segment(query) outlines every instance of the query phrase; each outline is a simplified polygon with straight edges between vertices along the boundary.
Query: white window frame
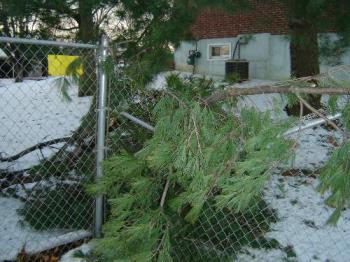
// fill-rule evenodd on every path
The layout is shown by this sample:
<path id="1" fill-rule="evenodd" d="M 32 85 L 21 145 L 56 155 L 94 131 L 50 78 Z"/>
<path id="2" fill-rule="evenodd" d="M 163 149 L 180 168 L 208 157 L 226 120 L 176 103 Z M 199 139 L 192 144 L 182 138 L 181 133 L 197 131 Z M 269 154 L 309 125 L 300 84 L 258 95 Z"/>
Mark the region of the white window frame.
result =
<path id="1" fill-rule="evenodd" d="M 232 50 L 232 44 L 230 43 L 214 43 L 212 44 L 208 44 L 207 53 L 207 59 L 210 61 L 218 61 L 229 60 L 231 58 Z M 227 56 L 221 57 L 211 57 L 211 51 L 212 47 L 221 47 L 223 46 L 228 46 L 229 48 L 229 54 Z"/>

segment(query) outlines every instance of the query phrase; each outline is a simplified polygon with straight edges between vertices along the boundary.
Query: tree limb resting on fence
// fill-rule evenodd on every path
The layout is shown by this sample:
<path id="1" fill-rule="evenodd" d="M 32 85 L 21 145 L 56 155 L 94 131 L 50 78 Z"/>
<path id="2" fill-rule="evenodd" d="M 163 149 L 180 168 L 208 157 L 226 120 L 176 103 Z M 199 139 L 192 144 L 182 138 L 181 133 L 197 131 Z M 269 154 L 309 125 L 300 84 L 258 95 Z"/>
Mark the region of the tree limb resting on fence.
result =
<path id="1" fill-rule="evenodd" d="M 206 98 L 203 102 L 208 105 L 216 102 L 223 101 L 231 97 L 251 95 L 264 94 L 280 93 L 281 94 L 317 94 L 340 95 L 350 95 L 350 88 L 322 88 L 312 87 L 308 88 L 288 87 L 282 87 L 270 85 L 261 85 L 263 86 L 258 86 L 247 88 L 231 87 L 223 91 L 218 92 Z"/>
<path id="2" fill-rule="evenodd" d="M 0 162 L 11 162 L 17 160 L 22 157 L 36 150 L 44 148 L 48 146 L 52 145 L 69 141 L 71 137 L 66 137 L 62 138 L 55 139 L 48 141 L 39 143 L 33 146 L 28 148 L 17 154 L 6 158 L 0 157 Z"/>

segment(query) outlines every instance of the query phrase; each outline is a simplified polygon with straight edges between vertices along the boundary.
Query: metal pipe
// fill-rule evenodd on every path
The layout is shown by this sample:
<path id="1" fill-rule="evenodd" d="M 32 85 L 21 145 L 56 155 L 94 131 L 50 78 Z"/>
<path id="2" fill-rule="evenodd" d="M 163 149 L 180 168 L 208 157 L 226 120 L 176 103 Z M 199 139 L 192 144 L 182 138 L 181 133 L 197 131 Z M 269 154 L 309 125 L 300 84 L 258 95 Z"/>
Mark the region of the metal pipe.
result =
<path id="1" fill-rule="evenodd" d="M 232 60 L 233 60 L 235 59 L 235 55 L 238 48 L 239 55 L 238 53 L 238 60 L 240 60 L 240 43 L 241 37 L 239 37 L 235 45 L 234 52 L 233 50 L 232 56 Z"/>
<path id="2" fill-rule="evenodd" d="M 90 44 L 75 43 L 72 43 L 60 41 L 41 40 L 31 39 L 20 38 L 4 37 L 0 37 L 0 43 L 7 43 L 26 44 L 41 45 L 45 46 L 49 46 L 68 47 L 78 48 L 89 49 L 95 49 L 99 46 Z"/>
<path id="3" fill-rule="evenodd" d="M 297 126 L 290 129 L 283 134 L 284 136 L 288 136 L 303 130 L 317 126 L 318 126 L 327 122 L 325 119 L 319 118 L 318 118 L 300 126 Z M 337 113 L 337 114 L 325 117 L 328 119 L 332 121 L 333 120 L 339 119 L 342 115 L 341 113 Z"/>
<path id="4" fill-rule="evenodd" d="M 288 136 L 293 134 L 304 130 L 310 128 L 324 124 L 328 121 L 324 120 L 326 119 L 318 118 L 300 126 L 296 126 L 286 131 L 283 135 L 284 136 Z M 154 132 L 155 128 L 147 123 L 133 116 L 126 112 L 121 112 L 120 114 L 133 122 L 153 132 Z M 325 117 L 327 118 L 327 119 L 332 121 L 335 120 L 339 119 L 342 115 L 341 113 L 337 113 L 337 114 Z"/>
<path id="5" fill-rule="evenodd" d="M 121 115 L 138 125 L 139 125 L 144 128 L 149 130 L 150 131 L 154 132 L 155 130 L 155 128 L 147 123 L 133 116 L 126 112 L 121 112 L 120 115 Z"/>
<path id="6" fill-rule="evenodd" d="M 105 153 L 105 145 L 106 123 L 106 108 L 107 86 L 107 76 L 105 71 L 103 67 L 105 62 L 108 55 L 108 40 L 106 36 L 102 36 L 100 45 L 99 62 L 98 74 L 99 78 L 98 87 L 98 106 L 97 113 L 98 111 L 97 122 L 97 135 L 96 158 L 96 180 L 103 176 L 103 169 L 102 162 L 104 161 Z M 103 195 L 96 196 L 95 217 L 95 237 L 100 238 L 102 235 L 103 213 L 104 215 L 103 204 Z"/>

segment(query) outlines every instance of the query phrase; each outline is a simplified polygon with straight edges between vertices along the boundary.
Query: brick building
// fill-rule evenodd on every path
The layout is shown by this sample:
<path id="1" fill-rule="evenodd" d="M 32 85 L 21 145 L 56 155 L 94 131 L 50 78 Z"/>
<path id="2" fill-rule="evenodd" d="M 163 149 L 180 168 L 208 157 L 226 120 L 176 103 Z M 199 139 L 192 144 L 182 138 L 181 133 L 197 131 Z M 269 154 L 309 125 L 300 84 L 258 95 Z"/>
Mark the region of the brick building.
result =
<path id="1" fill-rule="evenodd" d="M 279 4 L 274 4 L 258 1 L 254 1 L 249 9 L 238 11 L 233 15 L 227 14 L 224 10 L 216 9 L 217 10 L 209 9 L 205 10 L 200 14 L 192 28 L 193 37 L 196 39 L 203 39 L 220 38 L 235 37 L 246 34 L 270 33 L 273 35 L 282 35 L 288 33 L 288 23 L 283 6 Z"/>
<path id="2" fill-rule="evenodd" d="M 228 60 L 246 60 L 249 64 L 249 78 L 268 79 L 276 80 L 289 78 L 291 70 L 290 57 L 290 42 L 288 34 L 289 29 L 285 10 L 283 6 L 277 2 L 267 1 L 251 0 L 251 8 L 241 10 L 232 15 L 228 14 L 225 10 L 215 9 L 206 9 L 200 14 L 192 28 L 193 41 L 183 42 L 175 53 L 175 61 L 176 69 L 182 71 L 187 71 L 224 77 L 226 73 L 225 65 Z M 187 61 L 189 54 L 192 50 L 197 50 L 201 54 L 199 58 L 195 59 L 195 66 L 188 65 Z M 350 63 L 350 55 L 346 55 L 342 59 L 344 63 Z M 321 62 L 321 71 L 327 70 L 327 66 Z M 331 38 L 337 37 L 335 34 L 326 34 Z M 237 44 L 239 39 L 241 44 Z"/>

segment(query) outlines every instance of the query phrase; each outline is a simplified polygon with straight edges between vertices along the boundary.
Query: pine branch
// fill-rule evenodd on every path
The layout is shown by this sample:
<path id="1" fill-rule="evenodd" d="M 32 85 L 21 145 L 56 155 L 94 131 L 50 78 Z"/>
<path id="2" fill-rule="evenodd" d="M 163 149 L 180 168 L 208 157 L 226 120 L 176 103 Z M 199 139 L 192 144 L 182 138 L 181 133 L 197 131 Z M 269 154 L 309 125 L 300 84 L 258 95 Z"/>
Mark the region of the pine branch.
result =
<path id="1" fill-rule="evenodd" d="M 308 88 L 288 87 L 282 87 L 271 85 L 261 85 L 263 86 L 258 86 L 250 88 L 245 88 L 231 87 L 226 90 L 216 93 L 204 99 L 203 104 L 208 105 L 229 99 L 231 97 L 252 95 L 263 94 L 271 94 L 275 93 L 284 94 L 314 94 L 343 95 L 350 95 L 350 87 L 346 88 L 322 88 L 312 87 Z"/>

